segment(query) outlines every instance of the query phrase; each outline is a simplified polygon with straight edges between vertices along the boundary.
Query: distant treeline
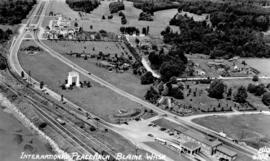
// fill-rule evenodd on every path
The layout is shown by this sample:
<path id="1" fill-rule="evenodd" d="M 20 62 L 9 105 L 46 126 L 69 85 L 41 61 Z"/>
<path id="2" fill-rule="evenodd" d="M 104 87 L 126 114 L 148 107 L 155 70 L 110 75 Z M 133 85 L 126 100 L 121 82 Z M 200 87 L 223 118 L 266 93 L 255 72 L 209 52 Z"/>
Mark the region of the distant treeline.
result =
<path id="1" fill-rule="evenodd" d="M 36 0 L 15 0 L 5 1 L 5 0 L 0 2 L 0 24 L 5 24 L 12 25 L 21 23 L 22 20 L 25 19 L 28 14 L 32 8 L 36 3 Z"/>
<path id="2" fill-rule="evenodd" d="M 237 2 L 233 3 L 222 3 L 212 2 L 207 0 L 203 1 L 192 1 L 182 0 L 178 0 L 179 6 L 179 10 L 183 10 L 189 12 L 191 12 L 197 14 L 207 13 L 211 13 L 219 11 L 233 12 L 237 14 L 238 15 L 247 15 L 245 14 L 254 15 L 270 15 L 270 10 L 257 5 L 254 5 L 247 3 L 242 2 L 242 3 Z"/>
<path id="3" fill-rule="evenodd" d="M 135 8 L 141 9 L 145 12 L 153 13 L 154 12 L 162 10 L 178 8 L 179 6 L 180 5 L 176 2 L 166 1 L 158 1 L 154 0 L 154 3 L 151 2 L 151 0 L 147 1 L 141 0 L 128 0 L 134 2 L 133 4 Z"/>
<path id="4" fill-rule="evenodd" d="M 101 3 L 97 0 L 66 0 L 66 2 L 69 6 L 71 8 L 76 11 L 80 11 L 84 12 L 89 13 L 99 6 L 100 4 Z"/>
<path id="5" fill-rule="evenodd" d="M 116 13 L 121 10 L 124 10 L 125 8 L 124 3 L 122 2 L 111 2 L 109 5 L 110 12 L 112 13 Z"/>

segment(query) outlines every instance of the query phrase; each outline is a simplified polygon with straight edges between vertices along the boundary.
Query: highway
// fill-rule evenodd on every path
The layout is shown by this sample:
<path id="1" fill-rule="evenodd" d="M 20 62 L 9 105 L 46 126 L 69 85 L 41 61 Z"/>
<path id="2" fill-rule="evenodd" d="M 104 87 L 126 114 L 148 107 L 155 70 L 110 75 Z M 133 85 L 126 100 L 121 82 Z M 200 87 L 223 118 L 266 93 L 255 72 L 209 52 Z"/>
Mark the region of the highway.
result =
<path id="1" fill-rule="evenodd" d="M 60 54 L 53 50 L 41 41 L 39 40 L 37 36 L 35 36 L 35 40 L 37 44 L 51 55 L 80 73 L 85 76 L 89 78 L 119 94 L 129 99 L 146 107 L 153 110 L 159 114 L 159 115 L 163 115 L 165 114 L 169 117 L 176 119 L 178 122 L 196 130 L 200 131 L 208 135 L 212 135 L 221 140 L 227 144 L 241 150 L 251 156 L 257 153 L 257 151 L 252 150 L 245 147 L 243 147 L 235 143 L 228 139 L 222 137 L 218 135 L 218 133 L 211 130 L 205 128 L 203 129 L 196 124 L 191 122 L 187 122 L 185 121 L 180 117 L 176 115 L 169 112 L 165 111 L 154 105 L 148 102 L 130 94 L 120 89 L 100 78 L 93 74 L 89 74 L 89 71 L 87 71 L 71 61 L 66 58 Z"/>
<path id="2" fill-rule="evenodd" d="M 146 107 L 155 111 L 160 115 L 167 115 L 167 117 L 174 120 L 179 123 L 209 135 L 213 135 L 221 140 L 225 143 L 240 150 L 250 156 L 255 154 L 258 152 L 246 148 L 239 145 L 225 138 L 220 137 L 217 133 L 211 130 L 204 128 L 200 127 L 194 123 L 187 122 L 180 117 L 169 112 L 163 110 L 158 107 L 127 92 L 122 90 L 111 84 L 102 79 L 77 65 L 60 54 L 53 50 L 41 41 L 39 40 L 38 35 L 38 31 L 33 34 L 35 41 L 39 46 L 50 54 L 50 55 L 59 60 L 88 78 L 110 89 L 116 93 L 130 100 L 140 104 Z M 22 41 L 25 34 L 25 26 L 23 32 L 19 35 L 15 41 L 13 46 L 11 47 L 9 59 L 10 65 L 13 71 L 20 75 L 23 70 L 18 59 L 17 54 L 19 50 Z M 91 118 L 98 118 L 101 124 L 109 128 L 110 129 L 114 129 L 113 125 L 112 125 L 92 114 L 90 114 Z M 60 100 L 60 95 L 54 92 L 48 88 L 45 89 L 49 92 L 51 96 L 56 98 L 56 99 Z M 39 12 L 39 10 L 35 11 L 37 12 L 33 12 L 32 18 L 37 15 L 37 13 L 41 14 L 44 12 Z M 39 28 L 42 19 L 40 18 L 39 22 L 37 23 Z M 71 101 L 66 100 L 75 107 L 77 107 Z M 37 85 L 39 84 L 33 78 L 32 80 Z M 189 78 L 194 80 L 202 78 Z M 38 9 L 42 6 L 40 2 Z M 184 80 L 188 78 L 180 78 Z M 31 17 L 28 21 L 31 22 Z M 43 9 L 47 9 L 44 6 Z M 232 79 L 232 78 L 227 78 L 225 79 Z M 233 78 L 234 80 L 239 78 Z M 40 17 L 44 17 L 40 15 Z M 113 130 L 116 131 L 118 130 Z"/>

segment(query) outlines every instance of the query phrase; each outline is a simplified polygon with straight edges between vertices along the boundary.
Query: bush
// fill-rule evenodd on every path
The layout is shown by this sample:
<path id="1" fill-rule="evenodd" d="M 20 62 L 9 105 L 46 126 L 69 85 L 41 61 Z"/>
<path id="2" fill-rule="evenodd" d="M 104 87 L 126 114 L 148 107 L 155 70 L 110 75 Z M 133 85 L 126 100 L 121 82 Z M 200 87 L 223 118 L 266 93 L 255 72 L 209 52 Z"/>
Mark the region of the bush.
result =
<path id="1" fill-rule="evenodd" d="M 149 72 L 147 72 L 141 76 L 141 84 L 146 85 L 146 84 L 150 84 L 154 82 L 154 78 L 151 72 L 147 71 Z"/>
<path id="2" fill-rule="evenodd" d="M 254 77 L 253 75 L 252 81 L 256 82 L 259 81 L 259 78 L 256 74 Z"/>
<path id="3" fill-rule="evenodd" d="M 270 106 L 270 92 L 267 92 L 263 94 L 262 101 L 266 106 Z"/>

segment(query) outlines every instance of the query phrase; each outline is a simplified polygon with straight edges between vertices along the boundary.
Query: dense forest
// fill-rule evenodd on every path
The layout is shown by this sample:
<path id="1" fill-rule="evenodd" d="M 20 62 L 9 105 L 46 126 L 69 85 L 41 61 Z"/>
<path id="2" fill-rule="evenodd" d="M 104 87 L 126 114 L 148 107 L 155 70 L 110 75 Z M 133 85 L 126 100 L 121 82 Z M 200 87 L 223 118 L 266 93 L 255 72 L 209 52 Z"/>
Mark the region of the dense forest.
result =
<path id="1" fill-rule="evenodd" d="M 36 0 L 14 0 L 6 1 L 4 0 L 0 2 L 0 24 L 5 24 L 12 25 L 21 23 L 21 20 L 25 19 L 28 14 L 32 8 L 36 3 Z"/>
<path id="2" fill-rule="evenodd" d="M 187 11 L 198 14 L 205 13 L 209 13 L 211 25 L 209 25 L 206 21 L 200 22 L 195 22 L 193 19 L 186 16 L 177 15 L 170 20 L 170 25 L 180 26 L 181 33 L 173 33 L 169 26 L 162 33 L 165 43 L 175 44 L 186 53 L 200 53 L 209 55 L 213 58 L 223 57 L 224 58 L 230 58 L 234 56 L 251 57 L 270 57 L 270 53 L 269 46 L 264 42 L 262 32 L 268 30 L 269 22 L 269 17 L 268 12 L 263 12 L 263 10 L 256 13 L 252 6 L 251 9 L 244 12 L 240 11 L 247 6 L 244 5 L 240 6 L 234 4 L 216 3 L 208 2 L 209 4 L 194 2 L 187 2 L 184 4 L 183 2 L 178 11 Z"/>
<path id="3" fill-rule="evenodd" d="M 97 0 L 66 0 L 66 2 L 69 6 L 71 8 L 76 11 L 80 11 L 84 12 L 89 13 L 99 6 L 100 4 L 101 3 Z"/>

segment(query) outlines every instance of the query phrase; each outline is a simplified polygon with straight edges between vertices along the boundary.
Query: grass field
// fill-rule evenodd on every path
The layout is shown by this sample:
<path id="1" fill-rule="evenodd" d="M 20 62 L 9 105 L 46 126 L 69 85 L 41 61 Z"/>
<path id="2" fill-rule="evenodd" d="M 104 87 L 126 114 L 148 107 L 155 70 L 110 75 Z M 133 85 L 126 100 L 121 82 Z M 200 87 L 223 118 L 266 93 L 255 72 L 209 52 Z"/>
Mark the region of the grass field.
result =
<path id="1" fill-rule="evenodd" d="M 270 59 L 256 58 L 251 58 L 247 59 L 242 59 L 245 60 L 248 65 L 260 71 L 261 73 L 260 75 L 266 76 L 270 76 Z"/>
<path id="2" fill-rule="evenodd" d="M 193 120 L 194 122 L 207 127 L 214 130 L 218 132 L 223 131 L 230 137 L 238 139 L 238 140 L 246 142 L 248 145 L 252 146 L 257 149 L 264 146 L 268 146 L 269 148 L 270 142 L 270 130 L 269 128 L 270 116 L 269 116 L 261 114 L 254 115 L 256 114 L 252 115 L 240 115 L 227 117 L 223 116 L 214 116 L 202 118 L 197 119 Z"/>
<path id="3" fill-rule="evenodd" d="M 105 53 L 115 53 L 115 52 L 119 54 L 120 49 L 119 51 L 116 47 L 115 49 L 115 44 L 111 42 L 83 42 L 79 43 L 73 42 L 66 42 L 69 44 L 64 44 L 64 42 L 58 42 L 56 43 L 52 41 L 45 41 L 45 43 L 49 45 L 51 47 L 56 51 L 62 54 L 72 61 L 74 62 L 85 69 L 107 81 L 124 90 L 138 97 L 143 98 L 145 94 L 149 87 L 149 85 L 141 85 L 140 83 L 140 79 L 131 72 L 133 71 L 127 71 L 123 73 L 109 72 L 107 69 L 96 66 L 97 59 L 91 59 L 85 60 L 82 58 L 78 58 L 71 56 L 69 56 L 64 53 L 69 52 L 71 48 L 74 52 L 77 51 L 81 53 L 82 50 L 88 51 L 88 49 L 91 54 L 94 53 L 99 52 L 101 50 Z M 93 46 L 97 50 L 94 52 L 92 50 Z M 110 48 L 106 49 L 106 46 L 110 46 Z M 85 46 L 88 48 L 84 49 L 84 47 Z M 112 49 L 113 47 L 115 51 Z"/>
<path id="4" fill-rule="evenodd" d="M 62 93 L 66 97 L 75 103 L 83 107 L 87 110 L 94 113 L 107 121 L 112 122 L 111 117 L 112 114 L 119 112 L 120 109 L 133 109 L 141 107 L 141 106 L 119 95 L 108 89 L 97 84 L 92 82 L 93 87 L 89 88 L 75 88 L 72 90 L 62 90 L 60 87 L 64 82 L 68 74 L 72 69 L 43 51 L 35 55 L 31 55 L 20 52 L 19 55 L 19 59 L 23 68 L 27 71 L 31 70 L 32 76 L 37 80 L 42 81 L 52 89 L 58 93 Z M 33 41 L 23 41 L 22 47 L 24 46 L 33 45 Z M 92 81 L 82 76 L 81 75 L 80 80 L 83 81 L 85 80 Z"/>

